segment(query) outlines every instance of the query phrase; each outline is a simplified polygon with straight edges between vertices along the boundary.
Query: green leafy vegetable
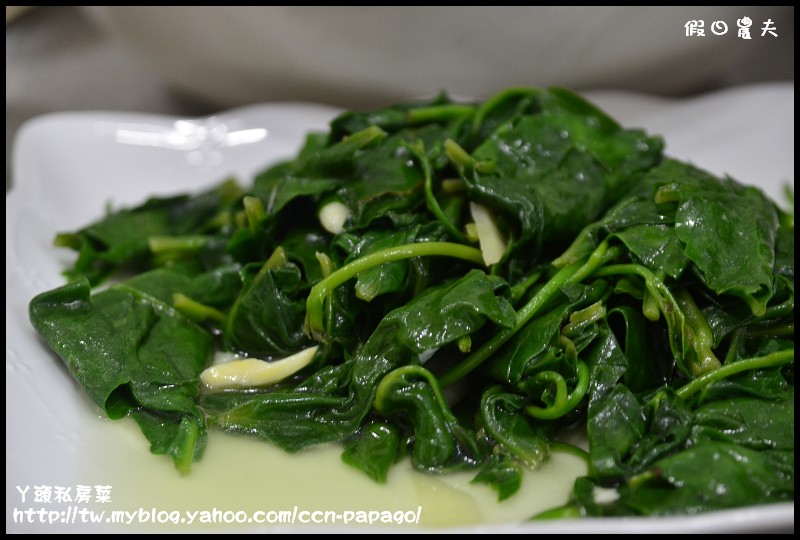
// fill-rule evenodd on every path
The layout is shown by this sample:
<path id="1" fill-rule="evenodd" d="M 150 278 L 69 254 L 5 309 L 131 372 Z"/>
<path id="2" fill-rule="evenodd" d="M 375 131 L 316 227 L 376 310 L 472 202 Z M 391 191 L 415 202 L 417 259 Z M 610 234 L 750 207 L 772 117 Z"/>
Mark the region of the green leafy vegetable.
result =
<path id="1" fill-rule="evenodd" d="M 114 286 L 90 297 L 89 282 L 82 279 L 36 297 L 31 303 L 31 317 L 37 329 L 65 362 L 70 371 L 86 391 L 90 398 L 113 419 L 132 413 L 152 445 L 153 452 L 171 455 L 179 469 L 187 472 L 193 458 L 201 456 L 205 441 L 206 420 L 197 403 L 199 396 L 199 375 L 210 359 L 213 349 L 213 340 L 210 334 L 176 312 L 155 295 L 165 282 L 172 280 L 177 287 L 182 280 L 160 269 L 136 278 L 135 283 Z"/>
<path id="2" fill-rule="evenodd" d="M 204 193 L 148 201 L 138 207 L 116 211 L 78 231 L 58 234 L 55 242 L 78 252 L 69 283 L 30 301 L 30 321 L 95 403 L 111 418 L 133 416 L 155 453 L 169 455 L 182 472 L 201 456 L 209 425 L 265 440 L 291 452 L 322 444 L 342 444 L 344 462 L 382 483 L 396 461 L 407 458 L 422 472 L 470 470 L 502 500 L 512 496 L 554 452 L 570 452 L 587 460 L 587 475 L 577 479 L 569 502 L 539 517 L 693 514 L 722 508 L 794 500 L 794 219 L 755 189 L 662 155 L 663 141 L 638 129 L 626 129 L 584 99 L 564 89 L 510 88 L 481 104 L 455 103 L 443 94 L 432 100 L 339 115 L 328 134 L 310 134 L 296 158 L 267 168 L 245 192 L 229 181 Z M 280 373 L 269 386 L 218 391 L 201 385 L 201 372 L 223 358 L 250 357 L 233 368 L 272 362 L 311 350 L 298 367 Z M 588 453 L 560 441 L 562 431 L 585 426 Z M 102 290 L 91 288 L 118 270 L 128 276 Z M 486 267 L 488 246 L 477 242 L 490 229 L 497 244 Z"/>

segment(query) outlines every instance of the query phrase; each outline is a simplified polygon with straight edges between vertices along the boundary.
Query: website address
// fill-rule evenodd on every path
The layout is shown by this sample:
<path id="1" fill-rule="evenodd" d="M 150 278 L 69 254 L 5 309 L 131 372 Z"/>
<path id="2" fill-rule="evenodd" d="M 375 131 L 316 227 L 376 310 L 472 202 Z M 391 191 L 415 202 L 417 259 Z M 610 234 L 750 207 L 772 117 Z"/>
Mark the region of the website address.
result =
<path id="1" fill-rule="evenodd" d="M 420 505 L 416 510 L 402 511 L 378 510 L 357 510 L 338 512 L 327 510 L 305 510 L 295 506 L 290 510 L 276 510 L 248 512 L 226 510 L 170 511 L 140 508 L 133 511 L 120 510 L 98 511 L 70 505 L 66 510 L 55 510 L 44 508 L 13 509 L 13 523 L 71 524 L 122 524 L 126 525 L 151 523 L 160 524 L 188 525 L 197 524 L 387 524 L 399 525 L 408 524 L 419 524 L 422 510 Z"/>

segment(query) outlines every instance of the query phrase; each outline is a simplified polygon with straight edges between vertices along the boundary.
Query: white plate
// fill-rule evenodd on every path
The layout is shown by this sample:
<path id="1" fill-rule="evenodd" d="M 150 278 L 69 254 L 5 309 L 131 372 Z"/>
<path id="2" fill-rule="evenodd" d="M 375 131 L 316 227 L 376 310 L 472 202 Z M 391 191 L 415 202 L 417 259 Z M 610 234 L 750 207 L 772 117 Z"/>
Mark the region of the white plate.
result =
<path id="1" fill-rule="evenodd" d="M 401 471 L 390 475 L 388 486 L 378 486 L 340 463 L 336 451 L 288 456 L 262 443 L 211 432 L 206 456 L 188 477 L 179 477 L 166 458 L 152 456 L 133 422 L 103 420 L 54 355 L 40 341 L 28 322 L 27 306 L 33 295 L 64 283 L 60 273 L 74 256 L 51 245 L 56 231 L 75 229 L 101 216 L 107 201 L 115 207 L 136 204 L 148 196 L 198 190 L 232 174 L 246 183 L 268 163 L 293 155 L 308 130 L 322 130 L 337 110 L 315 105 L 273 104 L 239 108 L 208 118 L 191 120 L 160 116 L 118 113 L 57 113 L 34 119 L 20 130 L 13 153 L 14 186 L 6 203 L 7 284 L 6 331 L 6 514 L 7 532 L 185 530 L 297 530 L 286 525 L 179 525 L 153 523 L 152 511 L 225 511 L 284 510 L 299 505 L 301 510 L 416 510 L 413 500 L 423 505 L 422 524 L 427 528 L 458 524 L 458 530 L 533 532 L 793 531 L 793 503 L 670 519 L 607 519 L 523 524 L 517 520 L 533 512 L 522 503 L 532 493 L 544 494 L 546 507 L 562 504 L 571 486 L 574 464 L 564 463 L 566 475 L 558 472 L 558 461 L 533 482 L 528 477 L 525 490 L 488 517 L 482 510 L 495 504 L 488 488 L 467 486 L 464 478 L 437 480 Z M 688 100 L 670 101 L 637 95 L 602 92 L 588 95 L 625 126 L 641 127 L 665 137 L 668 154 L 763 188 L 775 200 L 783 201 L 783 187 L 794 183 L 793 83 L 736 89 Z M 113 523 L 82 523 L 75 510 L 137 511 L 143 509 L 130 525 Z M 51 486 L 51 502 L 33 501 L 36 486 Z M 111 486 L 111 503 L 97 502 L 98 486 Z M 56 487 L 69 488 L 71 502 L 55 502 Z M 90 502 L 75 501 L 79 486 L 90 486 Z M 20 511 L 43 508 L 45 513 L 21 518 Z M 303 531 L 332 530 L 320 525 L 305 525 Z M 475 521 L 494 522 L 489 526 L 466 526 Z M 394 531 L 413 530 L 410 525 L 392 527 Z M 24 502 L 20 491 L 29 486 Z M 313 468 L 322 462 L 324 473 Z"/>

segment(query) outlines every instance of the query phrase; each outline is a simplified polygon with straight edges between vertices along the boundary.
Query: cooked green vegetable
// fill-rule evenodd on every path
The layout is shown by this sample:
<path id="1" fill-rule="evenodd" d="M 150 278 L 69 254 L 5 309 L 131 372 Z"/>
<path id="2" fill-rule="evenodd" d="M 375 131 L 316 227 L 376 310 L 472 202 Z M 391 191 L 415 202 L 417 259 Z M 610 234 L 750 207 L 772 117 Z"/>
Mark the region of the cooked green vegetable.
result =
<path id="1" fill-rule="evenodd" d="M 311 134 L 296 158 L 263 171 L 247 191 L 228 181 L 203 194 L 150 200 L 55 240 L 79 253 L 68 284 L 31 300 L 30 321 L 93 400 L 112 418 L 133 415 L 156 453 L 168 454 L 182 472 L 203 454 L 208 425 L 261 438 L 292 452 L 328 442 L 344 446 L 343 461 L 382 483 L 394 463 L 405 456 L 421 471 L 474 470 L 475 482 L 490 485 L 501 500 L 515 494 L 527 471 L 546 461 L 552 452 L 571 452 L 587 459 L 588 476 L 577 479 L 570 502 L 540 517 L 681 514 L 794 499 L 794 290 L 793 218 L 755 189 L 663 156 L 661 139 L 621 126 L 579 96 L 560 89 L 513 88 L 477 105 L 453 103 L 447 97 L 338 116 L 327 135 Z M 589 452 L 559 442 L 561 431 L 584 426 Z M 121 270 L 140 273 L 98 292 L 90 288 Z M 205 373 L 215 358 L 252 360 Z M 293 359 L 268 370 L 258 363 Z"/>

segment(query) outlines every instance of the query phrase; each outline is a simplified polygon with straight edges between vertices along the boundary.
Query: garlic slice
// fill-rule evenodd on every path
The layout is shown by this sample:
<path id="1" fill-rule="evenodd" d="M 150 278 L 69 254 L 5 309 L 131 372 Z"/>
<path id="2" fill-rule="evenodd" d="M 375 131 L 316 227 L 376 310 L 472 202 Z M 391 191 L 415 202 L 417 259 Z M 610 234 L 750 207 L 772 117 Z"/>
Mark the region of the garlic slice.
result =
<path id="1" fill-rule="evenodd" d="M 264 386 L 280 382 L 311 363 L 319 347 L 313 346 L 283 359 L 270 362 L 255 358 L 242 359 L 214 365 L 204 370 L 199 377 L 208 392 L 216 392 L 231 389 L 246 389 Z"/>
<path id="2" fill-rule="evenodd" d="M 475 223 L 480 246 L 484 261 L 487 266 L 497 263 L 501 260 L 507 248 L 507 243 L 498 227 L 490 210 L 482 205 L 478 204 L 474 202 L 470 202 L 470 212 Z"/>
<path id="3" fill-rule="evenodd" d="M 349 207 L 338 201 L 331 201 L 323 206 L 319 211 L 318 216 L 320 223 L 324 229 L 333 234 L 337 234 L 341 233 L 347 220 L 352 213 Z"/>

